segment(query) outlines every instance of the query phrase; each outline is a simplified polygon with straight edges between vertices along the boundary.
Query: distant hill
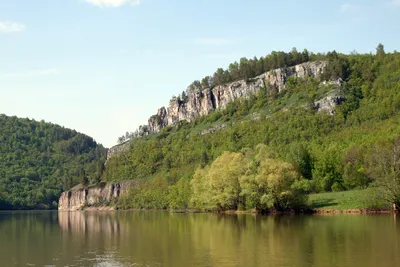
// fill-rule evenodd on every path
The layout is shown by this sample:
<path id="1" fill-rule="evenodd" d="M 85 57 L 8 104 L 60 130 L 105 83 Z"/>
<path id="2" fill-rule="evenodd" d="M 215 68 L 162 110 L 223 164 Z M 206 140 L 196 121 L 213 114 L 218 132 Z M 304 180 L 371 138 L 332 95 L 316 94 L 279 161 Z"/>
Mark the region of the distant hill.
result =
<path id="1" fill-rule="evenodd" d="M 80 182 L 88 183 L 100 181 L 106 153 L 106 149 L 97 143 L 90 137 L 72 130 L 54 124 L 27 119 L 12 117 L 1 114 L 0 119 L 0 209 L 47 209 L 56 208 L 58 199 L 62 191 L 67 190 Z"/>

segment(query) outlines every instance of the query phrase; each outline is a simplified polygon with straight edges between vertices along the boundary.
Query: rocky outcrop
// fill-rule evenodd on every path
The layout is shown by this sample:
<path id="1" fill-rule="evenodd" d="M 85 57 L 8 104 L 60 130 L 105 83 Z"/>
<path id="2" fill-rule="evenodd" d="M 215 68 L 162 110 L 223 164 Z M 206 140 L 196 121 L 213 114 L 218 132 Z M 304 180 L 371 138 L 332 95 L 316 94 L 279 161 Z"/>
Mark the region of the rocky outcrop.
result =
<path id="1" fill-rule="evenodd" d="M 109 149 L 108 148 L 107 155 L 107 160 L 113 156 L 119 154 L 124 151 L 128 150 L 130 146 L 130 144 L 129 140 L 121 144 L 114 146 Z"/>
<path id="2" fill-rule="evenodd" d="M 316 61 L 299 64 L 295 66 L 272 70 L 251 79 L 241 80 L 198 91 L 188 91 L 183 100 L 178 97 L 173 97 L 166 108 L 162 107 L 148 120 L 148 124 L 140 126 L 139 129 L 132 133 L 131 138 L 143 137 L 149 134 L 158 132 L 163 128 L 167 126 L 171 126 L 181 121 L 191 121 L 200 116 L 204 116 L 209 114 L 215 110 L 221 110 L 227 107 L 229 103 L 240 98 L 247 98 L 254 94 L 257 94 L 262 87 L 266 88 L 271 93 L 276 93 L 280 92 L 284 89 L 286 82 L 289 77 L 293 77 L 303 79 L 310 77 L 319 78 L 324 71 L 327 65 L 327 61 Z M 110 149 L 107 158 L 122 151 L 126 151 L 129 147 L 129 141 Z M 320 102 L 321 110 L 326 108 L 328 104 Z"/>
<path id="3" fill-rule="evenodd" d="M 208 134 L 225 129 L 227 126 L 228 125 L 224 123 L 222 124 L 221 124 L 214 126 L 200 132 L 202 133 L 199 134 L 204 135 Z"/>
<path id="4" fill-rule="evenodd" d="M 129 190 L 130 186 L 132 185 L 132 181 L 125 181 L 127 182 L 115 183 L 108 183 L 101 186 L 90 187 L 86 188 L 75 188 L 70 190 L 62 193 L 60 197 L 58 206 L 58 210 L 63 211 L 72 211 L 81 210 L 85 207 L 90 206 L 103 205 L 107 205 L 111 203 L 116 203 L 121 194 L 126 194 Z"/>
<path id="5" fill-rule="evenodd" d="M 176 97 L 171 99 L 167 108 L 163 107 L 158 110 L 157 114 L 151 117 L 148 122 L 148 133 L 159 132 L 164 126 L 173 125 L 180 121 L 192 121 L 197 117 L 207 115 L 217 109 L 224 109 L 231 102 L 240 98 L 247 98 L 253 94 L 257 94 L 261 87 L 265 87 L 271 92 L 280 92 L 284 87 L 288 77 L 306 78 L 310 77 L 314 77 L 318 78 L 323 72 L 327 63 L 324 61 L 309 62 L 298 65 L 292 67 L 277 69 L 270 71 L 251 79 L 237 81 L 223 85 L 217 86 L 211 89 L 205 89 L 201 91 L 189 92 L 184 100 Z"/>
<path id="6" fill-rule="evenodd" d="M 331 115 L 334 115 L 335 107 L 345 101 L 345 98 L 343 94 L 338 90 L 332 90 L 327 94 L 323 97 L 314 103 L 315 109 L 319 112 L 326 112 Z"/>
<path id="7" fill-rule="evenodd" d="M 157 114 L 152 116 L 148 121 L 148 132 L 159 132 L 160 130 L 168 125 L 168 119 L 167 121 L 168 115 L 165 107 L 161 107 L 163 108 L 158 109 Z"/>

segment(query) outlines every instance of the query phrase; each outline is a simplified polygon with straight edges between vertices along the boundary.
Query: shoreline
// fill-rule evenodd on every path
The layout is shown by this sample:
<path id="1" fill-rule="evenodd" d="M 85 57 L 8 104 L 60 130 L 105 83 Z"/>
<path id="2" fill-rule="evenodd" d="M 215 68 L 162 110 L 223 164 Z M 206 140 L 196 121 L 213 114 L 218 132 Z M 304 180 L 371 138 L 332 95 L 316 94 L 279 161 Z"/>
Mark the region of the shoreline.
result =
<path id="1" fill-rule="evenodd" d="M 262 212 L 254 210 L 237 210 L 215 211 L 205 211 L 189 209 L 175 210 L 169 210 L 165 209 L 161 210 L 155 209 L 129 209 L 125 210 L 116 208 L 111 206 L 93 206 L 89 207 L 86 207 L 79 211 L 95 212 L 98 211 L 167 211 L 171 213 L 211 213 L 233 215 L 248 214 L 273 215 L 341 215 L 345 214 L 350 215 L 360 215 L 383 214 L 395 214 L 399 213 L 399 210 L 385 209 L 369 209 L 365 208 L 357 209 L 315 209 L 301 210 L 299 213 L 293 210 L 287 211 L 278 211 Z"/>

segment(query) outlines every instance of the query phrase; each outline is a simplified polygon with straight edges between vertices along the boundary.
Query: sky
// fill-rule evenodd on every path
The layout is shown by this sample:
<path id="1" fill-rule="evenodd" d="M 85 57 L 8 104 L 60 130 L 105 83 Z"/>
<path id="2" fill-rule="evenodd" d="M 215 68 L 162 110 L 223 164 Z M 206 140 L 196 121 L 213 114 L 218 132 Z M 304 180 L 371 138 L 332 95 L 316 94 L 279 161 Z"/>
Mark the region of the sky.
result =
<path id="1" fill-rule="evenodd" d="M 132 131 L 142 124 L 161 107 L 168 105 L 169 99 L 185 90 L 190 83 L 212 73 L 219 67 L 225 68 L 242 57 L 264 56 L 274 50 L 290 51 L 295 46 L 300 52 L 305 48 L 313 52 L 326 52 L 334 50 L 345 53 L 356 51 L 360 53 L 374 53 L 377 43 L 383 43 L 386 51 L 400 50 L 400 0 L 328 1 L 310 0 L 267 1 L 263 0 L 49 0 L 0 0 L 0 113 L 55 123 L 89 135 L 108 148 L 115 145 L 119 136 Z"/>

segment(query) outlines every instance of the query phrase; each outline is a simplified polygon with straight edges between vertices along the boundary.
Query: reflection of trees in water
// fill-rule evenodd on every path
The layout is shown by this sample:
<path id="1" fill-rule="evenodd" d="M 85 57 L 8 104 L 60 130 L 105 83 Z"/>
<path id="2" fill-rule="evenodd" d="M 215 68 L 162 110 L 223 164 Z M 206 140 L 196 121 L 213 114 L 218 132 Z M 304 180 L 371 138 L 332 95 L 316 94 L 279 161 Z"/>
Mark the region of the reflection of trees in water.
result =
<path id="1" fill-rule="evenodd" d="M 208 216 L 192 218 L 193 230 L 193 241 L 205 251 L 213 251 L 211 259 L 214 265 L 223 266 L 229 266 L 228 261 L 234 259 L 242 266 L 261 266 L 266 263 L 272 266 L 377 266 L 389 265 L 398 261 L 397 256 L 400 252 L 396 248 L 397 237 L 393 237 L 393 223 L 388 217 L 346 216 L 323 217 L 313 216 L 246 216 Z"/>
<path id="2" fill-rule="evenodd" d="M 16 214 L 0 221 L 0 266 L 14 266 L 13 259 L 23 266 L 27 263 L 34 263 L 38 266 L 48 265 L 65 266 L 74 264 L 78 266 L 108 266 L 129 266 L 135 263 L 141 266 L 250 266 L 372 266 L 395 266 L 400 263 L 398 243 L 400 227 L 390 216 L 274 216 L 199 214 L 171 214 L 167 212 L 62 212 L 58 213 Z"/>
<path id="3" fill-rule="evenodd" d="M 57 246 L 48 246 L 48 244 L 57 243 L 58 239 L 57 213 L 53 212 L 42 211 L 38 212 L 34 211 L 25 211 L 23 212 L 15 211 L 13 212 L 4 212 L 0 213 L 0 266 L 26 266 L 28 262 L 30 264 L 44 265 L 49 263 L 51 259 L 49 255 L 55 255 L 57 250 Z"/>
<path id="4" fill-rule="evenodd" d="M 79 212 L 67 214 L 66 218 L 60 212 L 59 219 L 63 232 L 76 237 L 78 242 L 85 240 L 80 246 L 72 248 L 77 252 L 94 247 L 102 256 L 112 247 L 117 248 L 116 258 L 130 259 L 131 262 L 142 263 L 147 262 L 164 266 L 190 266 L 263 266 L 267 263 L 271 266 L 356 266 L 381 266 L 395 262 L 399 262 L 398 239 L 396 232 L 397 225 L 390 218 L 383 216 L 276 216 L 199 214 L 170 214 L 166 212 L 98 212 L 92 213 Z"/>

